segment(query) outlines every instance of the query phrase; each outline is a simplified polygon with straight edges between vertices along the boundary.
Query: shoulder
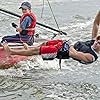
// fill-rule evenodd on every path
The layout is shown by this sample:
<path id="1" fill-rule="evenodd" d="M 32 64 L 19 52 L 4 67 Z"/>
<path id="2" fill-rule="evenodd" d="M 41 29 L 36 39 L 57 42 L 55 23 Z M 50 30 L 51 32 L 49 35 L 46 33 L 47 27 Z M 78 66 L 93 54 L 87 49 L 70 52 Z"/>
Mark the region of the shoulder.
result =
<path id="1" fill-rule="evenodd" d="M 31 17 L 30 16 L 26 16 L 25 19 L 31 19 Z"/>
<path id="2" fill-rule="evenodd" d="M 29 16 L 27 16 L 23 19 L 26 21 L 32 21 L 32 18 Z"/>
<path id="3" fill-rule="evenodd" d="M 91 39 L 93 40 L 89 40 L 84 43 L 87 45 L 93 45 L 95 41 L 95 39 Z"/>

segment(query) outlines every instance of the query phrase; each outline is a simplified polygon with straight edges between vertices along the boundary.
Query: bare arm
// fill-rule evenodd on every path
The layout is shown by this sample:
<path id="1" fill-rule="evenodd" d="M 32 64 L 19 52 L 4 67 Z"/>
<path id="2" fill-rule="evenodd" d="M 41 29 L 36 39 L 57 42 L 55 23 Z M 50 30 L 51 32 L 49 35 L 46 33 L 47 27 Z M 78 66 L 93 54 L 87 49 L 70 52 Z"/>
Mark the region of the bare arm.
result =
<path id="1" fill-rule="evenodd" d="M 89 54 L 90 53 L 86 53 L 80 52 L 75 50 L 73 46 L 70 47 L 70 52 L 69 53 L 70 57 L 80 60 L 85 62 L 89 62 L 93 61 L 93 55 Z"/>
<path id="2" fill-rule="evenodd" d="M 97 35 L 99 27 L 100 21 L 100 11 L 99 11 L 96 16 L 93 24 L 92 35 L 92 39 L 96 39 L 95 38 Z"/>

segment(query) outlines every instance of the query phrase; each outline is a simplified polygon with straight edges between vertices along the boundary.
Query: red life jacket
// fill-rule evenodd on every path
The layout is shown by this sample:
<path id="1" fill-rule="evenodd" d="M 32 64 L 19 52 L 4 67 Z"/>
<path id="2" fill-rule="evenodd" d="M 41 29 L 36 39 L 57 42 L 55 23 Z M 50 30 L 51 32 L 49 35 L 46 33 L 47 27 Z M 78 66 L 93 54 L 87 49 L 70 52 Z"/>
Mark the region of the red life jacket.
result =
<path id="1" fill-rule="evenodd" d="M 35 31 L 36 21 L 36 16 L 32 13 L 29 14 L 30 13 L 24 14 L 23 14 L 20 19 L 20 25 L 24 19 L 24 18 L 28 16 L 32 18 L 32 22 L 30 26 L 25 30 L 29 31 L 26 33 L 29 35 L 34 35 Z"/>

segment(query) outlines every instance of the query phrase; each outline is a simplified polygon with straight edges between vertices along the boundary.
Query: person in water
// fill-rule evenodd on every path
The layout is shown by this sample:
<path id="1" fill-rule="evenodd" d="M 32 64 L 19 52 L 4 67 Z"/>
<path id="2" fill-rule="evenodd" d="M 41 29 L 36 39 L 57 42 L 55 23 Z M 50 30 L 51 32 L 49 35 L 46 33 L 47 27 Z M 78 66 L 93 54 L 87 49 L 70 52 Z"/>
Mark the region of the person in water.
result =
<path id="1" fill-rule="evenodd" d="M 20 33 L 15 35 L 9 36 L 7 36 L 3 37 L 1 43 L 5 42 L 3 41 L 10 42 L 18 42 L 16 43 L 24 42 L 28 44 L 28 45 L 32 45 L 34 41 L 34 37 L 36 24 L 36 17 L 34 13 L 32 12 L 31 8 L 31 4 L 28 2 L 23 2 L 20 7 L 19 9 L 23 10 L 22 11 L 22 15 L 20 19 L 20 23 L 19 27 L 14 23 L 12 23 L 12 26 L 15 27 L 17 32 L 18 32 Z"/>
<path id="2" fill-rule="evenodd" d="M 4 47 L 4 48 L 9 54 L 14 55 L 30 56 L 35 55 L 41 55 L 43 59 L 53 60 L 55 58 L 62 59 L 66 59 L 73 58 L 75 60 L 79 61 L 79 62 L 84 64 L 88 64 L 92 63 L 97 60 L 99 52 L 100 52 L 100 35 L 98 35 L 98 29 L 100 22 L 100 13 L 98 13 L 95 18 L 92 31 L 92 39 L 84 42 L 83 41 L 79 41 L 72 45 L 69 44 L 68 41 L 58 40 L 51 40 L 46 42 L 39 46 L 31 48 L 28 48 L 28 44 L 27 46 L 24 42 L 24 45 L 26 49 L 18 50 L 19 49 L 15 50 L 17 49 L 11 49 L 5 42 Z"/>

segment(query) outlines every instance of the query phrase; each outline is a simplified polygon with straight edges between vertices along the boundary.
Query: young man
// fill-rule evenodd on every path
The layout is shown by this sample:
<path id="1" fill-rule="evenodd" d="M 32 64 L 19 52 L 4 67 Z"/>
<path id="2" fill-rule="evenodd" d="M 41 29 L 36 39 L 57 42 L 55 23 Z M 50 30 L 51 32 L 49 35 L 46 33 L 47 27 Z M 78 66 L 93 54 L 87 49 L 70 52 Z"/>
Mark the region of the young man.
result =
<path id="1" fill-rule="evenodd" d="M 13 25 L 12 23 L 13 27 L 15 27 L 17 32 L 18 32 L 20 33 L 12 36 L 7 36 L 3 37 L 1 43 L 4 41 L 11 42 L 18 42 L 16 43 L 24 42 L 28 44 L 28 45 L 32 45 L 34 41 L 34 37 L 36 22 L 36 16 L 32 13 L 31 8 L 31 4 L 28 2 L 24 2 L 20 5 L 22 6 L 18 9 L 21 9 L 23 14 L 20 19 L 20 25 L 18 28 L 17 25 L 13 23 Z"/>
<path id="2" fill-rule="evenodd" d="M 100 20 L 100 14 L 97 14 L 96 19 L 95 17 L 92 33 L 92 40 L 87 41 L 83 42 L 79 41 L 73 45 L 69 45 L 68 42 L 65 42 L 61 40 L 52 40 L 47 42 L 40 46 L 32 48 L 28 48 L 23 50 L 24 49 L 20 50 L 17 50 L 9 48 L 10 47 L 6 44 L 4 44 L 4 49 L 9 53 L 12 55 L 18 55 L 27 56 L 38 55 L 42 55 L 43 59 L 52 59 L 56 58 L 61 59 L 65 59 L 72 58 L 84 64 L 88 64 L 93 62 L 97 60 L 100 49 L 100 35 L 97 35 L 98 30 L 97 32 L 96 29 L 97 31 L 99 26 Z M 25 44 L 23 45 L 27 47 L 27 45 Z"/>

